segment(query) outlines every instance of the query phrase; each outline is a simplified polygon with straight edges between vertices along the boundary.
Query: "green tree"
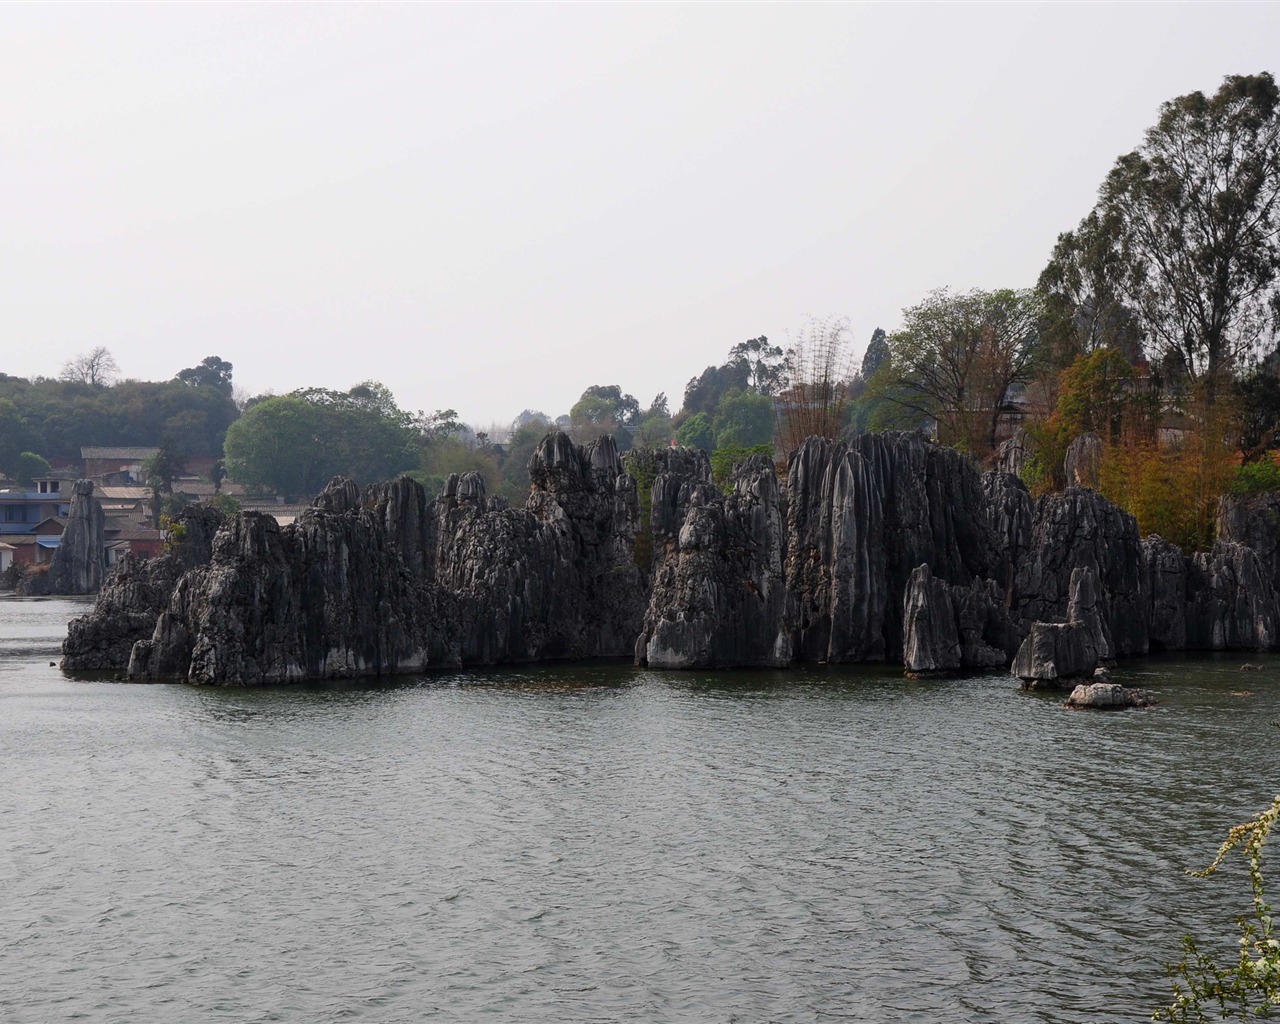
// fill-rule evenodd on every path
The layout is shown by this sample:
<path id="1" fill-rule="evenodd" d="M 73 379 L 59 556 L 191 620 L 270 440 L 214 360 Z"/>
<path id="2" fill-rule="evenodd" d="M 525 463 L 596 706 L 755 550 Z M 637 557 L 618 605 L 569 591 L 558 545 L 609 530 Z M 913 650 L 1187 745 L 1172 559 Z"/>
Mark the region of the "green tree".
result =
<path id="1" fill-rule="evenodd" d="M 176 514 L 179 508 L 173 507 L 165 508 L 165 501 L 173 495 L 173 482 L 184 470 L 184 460 L 175 450 L 171 443 L 166 442 L 144 460 L 142 468 L 143 483 L 152 491 L 151 503 L 153 524 L 158 530 L 162 513 Z"/>
<path id="2" fill-rule="evenodd" d="M 419 463 L 421 440 L 413 417 L 398 407 L 389 389 L 377 381 L 364 381 L 344 393 L 321 388 L 299 389 L 291 394 L 307 402 L 314 410 L 314 466 L 307 491 L 315 493 L 336 474 L 365 483 L 389 479 L 412 469 Z"/>
<path id="3" fill-rule="evenodd" d="M 26 489 L 33 488 L 36 478 L 46 478 L 53 472 L 49 462 L 40 455 L 29 451 L 25 451 L 20 454 L 17 466 L 16 477 L 20 485 Z"/>
<path id="4" fill-rule="evenodd" d="M 659 393 L 649 407 L 641 415 L 638 429 L 635 435 L 635 448 L 650 449 L 668 447 L 675 432 L 665 393 Z"/>
<path id="5" fill-rule="evenodd" d="M 11 477 L 18 473 L 20 457 L 27 444 L 27 426 L 16 405 L 8 399 L 0 398 L 0 471 Z"/>
<path id="6" fill-rule="evenodd" d="M 890 352 L 886 332 L 881 328 L 877 326 L 874 331 L 864 354 L 860 369 L 860 376 L 865 380 L 869 380 L 890 357 Z"/>
<path id="7" fill-rule="evenodd" d="M 630 448 L 631 436 L 624 428 L 638 424 L 640 413 L 639 403 L 631 394 L 623 394 L 619 385 L 593 385 L 585 390 L 579 400 L 570 409 L 571 430 L 576 441 L 583 442 L 605 434 L 615 435 L 619 450 Z"/>
<path id="8" fill-rule="evenodd" d="M 686 418 L 677 431 L 677 440 L 680 445 L 691 448 L 700 449 L 710 453 L 715 449 L 715 435 L 712 418 L 704 412 L 698 412 Z"/>
<path id="9" fill-rule="evenodd" d="M 1237 434 L 1236 443 L 1245 463 L 1257 461 L 1275 448 L 1280 440 L 1280 380 L 1273 366 L 1264 364 L 1256 367 L 1249 373 L 1237 379 L 1234 388 Z"/>
<path id="10" fill-rule="evenodd" d="M 205 503 L 220 511 L 225 517 L 230 518 L 241 510 L 241 502 L 233 496 L 222 492 L 218 492 L 208 498 Z"/>
<path id="11" fill-rule="evenodd" d="M 749 386 L 749 371 L 745 362 L 732 360 L 721 366 L 708 366 L 701 375 L 690 380 L 686 385 L 682 409 L 682 414 L 691 415 L 700 412 L 713 415 L 721 399 L 731 390 L 742 390 Z"/>
<path id="12" fill-rule="evenodd" d="M 737 344 L 730 349 L 727 365 L 733 367 L 745 377 L 746 387 L 765 395 L 776 395 L 787 385 L 788 381 L 784 351 L 780 346 L 770 345 L 766 336 L 760 336 Z"/>
<path id="13" fill-rule="evenodd" d="M 1068 442 L 1088 431 L 1096 433 L 1109 442 L 1119 441 L 1125 411 L 1134 398 L 1135 378 L 1133 368 L 1117 349 L 1103 348 L 1081 356 L 1062 374 L 1062 384 L 1056 410 L 1062 419 Z"/>
<path id="14" fill-rule="evenodd" d="M 1031 290 L 970 291 L 959 295 L 939 288 L 917 305 L 904 310 L 904 326 L 889 338 L 890 360 L 875 377 L 882 394 L 903 407 L 937 422 L 940 440 L 976 452 L 994 449 L 998 422 L 1010 387 L 1028 382 L 1035 375 L 1042 316 L 1041 298 Z"/>
<path id="15" fill-rule="evenodd" d="M 522 505 L 528 497 L 530 485 L 529 472 L 530 459 L 538 444 L 555 426 L 542 414 L 527 410 L 516 420 L 505 449 L 506 454 L 501 466 L 498 493 L 514 505 Z"/>
<path id="16" fill-rule="evenodd" d="M 712 425 L 717 449 L 735 446 L 747 448 L 772 443 L 776 428 L 776 421 L 772 399 L 753 390 L 736 390 L 728 393 L 719 404 Z"/>
<path id="17" fill-rule="evenodd" d="M 731 444 L 720 447 L 710 456 L 714 483 L 727 492 L 731 491 L 730 480 L 734 468 L 751 456 L 761 454 L 772 456 L 774 447 L 770 444 L 748 445 Z"/>
<path id="18" fill-rule="evenodd" d="M 79 459 L 81 446 L 158 446 L 165 437 L 186 454 L 215 454 L 221 451 L 226 429 L 239 415 L 235 403 L 216 388 L 188 386 L 176 380 L 158 382 L 124 381 L 112 386 L 95 386 L 76 380 L 4 378 L 0 380 L 0 401 L 11 401 L 27 429 L 21 446 L 52 458 Z"/>
<path id="19" fill-rule="evenodd" d="M 314 405 L 295 395 L 268 398 L 255 404 L 227 430 L 224 451 L 227 474 L 238 482 L 250 487 L 292 496 L 312 493 L 320 488 L 313 486 L 323 473 L 323 468 L 317 472 L 318 454 L 315 442 L 321 420 Z"/>
<path id="20" fill-rule="evenodd" d="M 1076 230 L 1059 235 L 1049 263 L 1041 274 L 1037 285 L 1045 304 L 1047 340 L 1052 347 L 1055 365 L 1063 366 L 1079 355 L 1087 355 L 1105 347 L 1120 351 L 1132 363 L 1141 358 L 1143 334 L 1135 312 L 1125 303 L 1121 290 L 1125 269 L 1119 247 L 1120 223 L 1115 215 L 1095 210 L 1084 219 Z"/>
<path id="21" fill-rule="evenodd" d="M 1270 73 L 1248 76 L 1228 76 L 1213 97 L 1196 92 L 1166 102 L 1140 148 L 1119 158 L 1101 188 L 1098 220 L 1117 224 L 1116 257 L 1123 267 L 1120 288 L 1140 315 L 1143 327 L 1156 348 L 1177 358 L 1192 381 L 1202 382 L 1210 405 L 1224 376 L 1241 356 L 1270 346 L 1280 325 L 1280 93 Z"/>
<path id="22" fill-rule="evenodd" d="M 500 492 L 501 486 L 498 463 L 491 446 L 485 447 L 470 443 L 458 437 L 442 438 L 424 450 L 421 471 L 413 475 L 432 493 L 438 492 L 449 475 L 476 472 L 484 479 L 486 492 Z M 527 491 L 528 479 L 526 470 L 525 485 Z"/>
<path id="23" fill-rule="evenodd" d="M 233 364 L 216 356 L 207 356 L 196 366 L 179 371 L 175 379 L 187 385 L 195 387 L 212 387 L 229 398 L 233 392 L 232 376 Z"/>

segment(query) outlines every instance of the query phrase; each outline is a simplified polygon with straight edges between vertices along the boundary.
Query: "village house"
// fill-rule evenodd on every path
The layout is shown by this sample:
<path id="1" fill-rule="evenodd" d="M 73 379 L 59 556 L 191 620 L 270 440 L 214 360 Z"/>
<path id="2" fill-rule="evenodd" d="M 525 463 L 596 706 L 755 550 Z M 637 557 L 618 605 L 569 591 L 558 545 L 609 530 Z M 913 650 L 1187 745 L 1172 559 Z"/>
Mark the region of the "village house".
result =
<path id="1" fill-rule="evenodd" d="M 58 474 L 34 480 L 31 490 L 0 489 L 0 572 L 14 564 L 43 565 L 49 563 L 60 544 L 67 523 L 74 475 Z M 137 500 L 114 501 L 95 491 L 104 509 L 104 565 L 113 565 L 127 552 L 140 557 L 152 557 L 163 552 L 164 534 L 152 527 L 144 504 Z"/>
<path id="2" fill-rule="evenodd" d="M 143 463 L 160 450 L 156 447 L 82 447 L 83 477 L 98 484 L 130 484 L 143 482 Z"/>
<path id="3" fill-rule="evenodd" d="M 65 518 L 69 510 L 69 486 L 63 494 L 64 480 L 56 475 L 35 480 L 32 490 L 0 489 L 0 541 L 6 545 L 7 552 L 0 556 L 0 568 L 6 568 L 13 563 L 41 564 L 50 560 L 62 531 L 59 524 L 65 525 Z"/>

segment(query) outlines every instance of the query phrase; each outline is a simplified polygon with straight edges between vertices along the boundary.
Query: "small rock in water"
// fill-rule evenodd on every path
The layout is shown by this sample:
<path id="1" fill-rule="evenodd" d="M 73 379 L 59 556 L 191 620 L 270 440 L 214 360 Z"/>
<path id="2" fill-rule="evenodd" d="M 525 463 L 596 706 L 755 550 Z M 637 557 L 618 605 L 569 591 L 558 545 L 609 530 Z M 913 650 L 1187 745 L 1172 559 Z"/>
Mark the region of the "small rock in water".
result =
<path id="1" fill-rule="evenodd" d="M 1082 709 L 1086 708 L 1112 710 L 1134 707 L 1149 707 L 1155 704 L 1154 696 L 1151 690 L 1124 687 L 1115 682 L 1097 682 L 1090 684 L 1080 684 L 1073 689 L 1065 704 L 1068 708 Z"/>
<path id="2" fill-rule="evenodd" d="M 1240 668 L 1241 671 L 1261 671 L 1263 666 L 1250 663 L 1243 663 Z"/>

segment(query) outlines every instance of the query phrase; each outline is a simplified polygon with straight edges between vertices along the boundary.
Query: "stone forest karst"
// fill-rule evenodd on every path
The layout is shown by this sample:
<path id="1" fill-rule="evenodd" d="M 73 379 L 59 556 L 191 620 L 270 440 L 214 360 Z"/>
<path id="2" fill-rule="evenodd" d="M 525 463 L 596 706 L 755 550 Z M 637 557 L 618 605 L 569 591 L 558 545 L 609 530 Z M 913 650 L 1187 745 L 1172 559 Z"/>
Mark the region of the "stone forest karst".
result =
<path id="1" fill-rule="evenodd" d="M 727 491 L 715 486 L 706 454 L 679 448 L 619 455 L 610 436 L 580 446 L 556 432 L 545 437 L 530 461 L 531 491 L 522 509 L 487 495 L 477 474 L 451 477 L 435 499 L 408 477 L 362 489 L 335 478 L 292 526 L 249 511 L 225 520 L 206 507 L 182 514 L 181 540 L 159 559 L 126 562 L 106 584 L 92 613 L 72 623 L 64 648 L 66 669 L 123 671 L 132 680 L 179 679 L 202 684 L 258 684 L 557 659 L 624 657 L 661 669 L 899 660 L 911 672 L 956 671 L 1006 665 L 1034 685 L 1090 674 L 1102 662 L 1159 650 L 1269 650 L 1277 646 L 1277 562 L 1270 501 L 1226 496 L 1220 502 L 1219 537 L 1211 550 L 1188 555 L 1157 536 L 1140 538 L 1135 520 L 1090 488 L 1077 486 L 1033 500 L 1019 478 L 997 469 L 983 474 L 962 454 L 914 433 L 863 434 L 846 443 L 810 438 L 790 456 L 784 482 L 768 457 L 749 457 L 735 468 Z M 636 474 L 653 481 L 643 501 Z"/>

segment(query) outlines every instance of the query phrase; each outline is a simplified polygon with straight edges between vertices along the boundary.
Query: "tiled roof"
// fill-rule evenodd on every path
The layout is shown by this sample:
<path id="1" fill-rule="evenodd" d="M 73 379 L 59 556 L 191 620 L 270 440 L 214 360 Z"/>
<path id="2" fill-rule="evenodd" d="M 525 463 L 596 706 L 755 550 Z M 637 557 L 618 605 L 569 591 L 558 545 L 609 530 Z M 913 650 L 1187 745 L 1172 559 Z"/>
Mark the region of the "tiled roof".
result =
<path id="1" fill-rule="evenodd" d="M 157 540 L 161 538 L 161 534 L 148 524 L 128 517 L 108 516 L 104 528 L 104 534 L 106 538 L 114 541 L 123 540 Z"/>
<path id="2" fill-rule="evenodd" d="M 148 487 L 137 485 L 95 485 L 95 494 L 107 499 L 115 501 L 131 501 L 146 500 L 151 497 L 151 491 Z"/>
<path id="3" fill-rule="evenodd" d="M 81 447 L 81 459 L 102 459 L 141 460 L 159 451 L 159 447 Z"/>

